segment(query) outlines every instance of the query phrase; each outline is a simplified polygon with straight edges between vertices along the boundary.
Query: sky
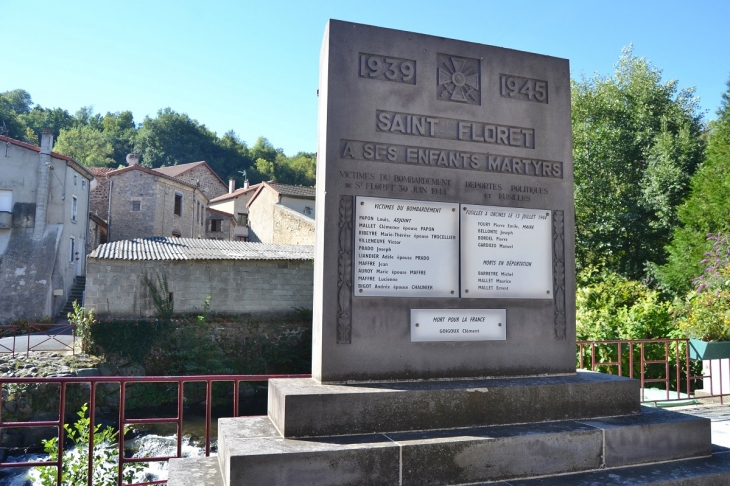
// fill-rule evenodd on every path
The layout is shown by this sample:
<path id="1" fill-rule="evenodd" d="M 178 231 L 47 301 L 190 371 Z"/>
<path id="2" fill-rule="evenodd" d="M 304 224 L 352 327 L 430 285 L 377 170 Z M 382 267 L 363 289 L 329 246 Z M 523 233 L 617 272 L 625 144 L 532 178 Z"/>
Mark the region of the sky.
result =
<path id="1" fill-rule="evenodd" d="M 610 74 L 624 47 L 632 43 L 636 56 L 644 57 L 663 70 L 663 80 L 678 79 L 680 88 L 695 87 L 707 120 L 714 118 L 730 75 L 730 35 L 726 20 L 730 17 L 730 4 L 727 0 L 681 1 L 670 0 L 552 1 L 338 0 L 334 1 L 218 0 L 92 0 L 0 0 L 0 92 L 20 88 L 29 91 L 35 103 L 44 107 L 60 107 L 73 113 L 83 106 L 92 106 L 97 113 L 131 110 L 137 124 L 166 106 L 190 116 L 220 135 L 232 129 L 251 146 L 262 135 L 290 156 L 300 151 L 315 152 L 317 136 L 317 91 L 320 47 L 326 22 L 331 18 L 499 46 L 570 59 L 572 77 Z"/>

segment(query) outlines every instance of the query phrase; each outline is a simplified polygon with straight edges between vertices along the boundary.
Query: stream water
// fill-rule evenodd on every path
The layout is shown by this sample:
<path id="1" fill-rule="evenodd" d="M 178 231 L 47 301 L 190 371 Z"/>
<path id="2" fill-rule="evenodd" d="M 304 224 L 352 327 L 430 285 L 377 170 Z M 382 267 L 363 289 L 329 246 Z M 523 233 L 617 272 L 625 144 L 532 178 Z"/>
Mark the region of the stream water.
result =
<path id="1" fill-rule="evenodd" d="M 176 456 L 176 438 L 174 424 L 162 424 L 160 425 L 147 425 L 134 428 L 135 437 L 125 441 L 125 450 L 132 452 L 131 457 L 145 457 Z M 205 455 L 205 421 L 203 417 L 193 416 L 185 419 L 183 430 L 182 451 L 183 457 L 200 457 Z M 14 468 L 0 469 L 0 486 L 41 486 L 38 469 Z M 149 481 L 167 478 L 167 462 L 144 463 L 145 469 L 135 478 L 135 482 Z M 43 453 L 10 453 L 5 462 L 43 461 L 49 456 Z M 217 450 L 217 420 L 213 419 L 211 426 L 211 455 L 215 455 Z M 116 444 L 111 446 L 116 450 Z"/>

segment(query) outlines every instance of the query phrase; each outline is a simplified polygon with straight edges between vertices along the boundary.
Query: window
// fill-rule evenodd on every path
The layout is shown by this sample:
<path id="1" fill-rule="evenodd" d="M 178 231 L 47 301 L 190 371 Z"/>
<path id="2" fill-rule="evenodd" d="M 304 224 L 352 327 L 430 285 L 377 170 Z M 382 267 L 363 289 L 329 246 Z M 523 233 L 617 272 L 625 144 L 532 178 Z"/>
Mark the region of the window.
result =
<path id="1" fill-rule="evenodd" d="M 74 185 L 77 185 L 78 175 L 76 174 L 75 173 L 73 177 Z"/>
<path id="2" fill-rule="evenodd" d="M 238 213 L 237 224 L 244 226 L 248 226 L 248 214 L 246 213 Z"/>
<path id="3" fill-rule="evenodd" d="M 181 232 L 178 230 L 173 230 L 172 232 L 172 236 L 176 238 L 180 238 L 181 236 Z"/>
<path id="4" fill-rule="evenodd" d="M 82 179 L 82 190 L 85 190 L 86 186 L 86 179 Z"/>
<path id="5" fill-rule="evenodd" d="M 177 193 L 175 194 L 174 205 L 174 214 L 180 216 L 182 216 L 182 201 L 183 197 L 181 194 Z"/>
<path id="6" fill-rule="evenodd" d="M 0 212 L 12 212 L 12 191 L 8 190 L 0 190 Z"/>
<path id="7" fill-rule="evenodd" d="M 305 207 L 303 213 L 303 214 L 307 215 L 311 215 L 312 209 L 311 211 L 311 207 Z"/>
<path id="8" fill-rule="evenodd" d="M 72 236 L 70 239 L 69 254 L 69 262 L 72 263 L 74 262 L 75 244 L 75 240 Z"/>
<path id="9" fill-rule="evenodd" d="M 77 221 L 77 198 L 76 196 L 72 196 L 71 217 L 71 221 Z"/>
<path id="10" fill-rule="evenodd" d="M 140 211 L 140 201 L 136 200 L 138 201 L 132 201 L 132 211 Z"/>
<path id="11" fill-rule="evenodd" d="M 222 220 L 211 220 L 211 232 L 221 232 L 221 224 Z"/>

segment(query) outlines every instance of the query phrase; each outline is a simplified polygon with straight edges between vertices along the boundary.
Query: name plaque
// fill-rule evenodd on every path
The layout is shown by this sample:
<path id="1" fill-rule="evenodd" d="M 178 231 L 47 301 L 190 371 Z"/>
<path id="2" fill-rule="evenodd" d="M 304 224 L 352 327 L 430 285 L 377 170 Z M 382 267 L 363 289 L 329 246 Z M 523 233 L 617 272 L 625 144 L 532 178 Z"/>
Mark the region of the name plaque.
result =
<path id="1" fill-rule="evenodd" d="M 545 210 L 487 206 L 461 205 L 461 298 L 498 298 L 553 299 L 552 263 L 552 243 L 551 210 Z"/>
<path id="2" fill-rule="evenodd" d="M 506 340 L 506 309 L 411 309 L 411 342 L 475 341 L 498 340 Z"/>
<path id="3" fill-rule="evenodd" d="M 458 297 L 459 227 L 459 205 L 454 203 L 363 197 L 356 197 L 356 209 L 354 267 L 354 296 L 431 297 Z"/>

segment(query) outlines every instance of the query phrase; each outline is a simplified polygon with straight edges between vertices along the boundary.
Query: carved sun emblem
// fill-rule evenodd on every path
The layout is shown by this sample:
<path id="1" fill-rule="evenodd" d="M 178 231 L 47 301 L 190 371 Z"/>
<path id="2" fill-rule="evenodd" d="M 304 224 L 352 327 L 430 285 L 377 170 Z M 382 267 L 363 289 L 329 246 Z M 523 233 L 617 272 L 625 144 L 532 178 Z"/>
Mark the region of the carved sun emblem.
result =
<path id="1" fill-rule="evenodd" d="M 479 61 L 449 56 L 443 56 L 439 64 L 438 75 L 439 99 L 472 104 L 479 104 Z"/>

